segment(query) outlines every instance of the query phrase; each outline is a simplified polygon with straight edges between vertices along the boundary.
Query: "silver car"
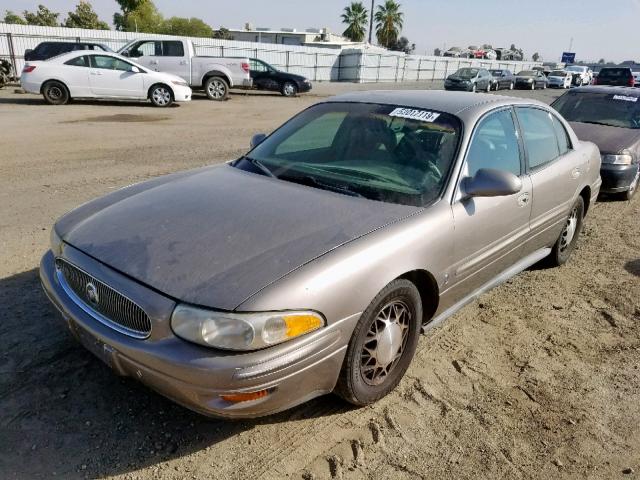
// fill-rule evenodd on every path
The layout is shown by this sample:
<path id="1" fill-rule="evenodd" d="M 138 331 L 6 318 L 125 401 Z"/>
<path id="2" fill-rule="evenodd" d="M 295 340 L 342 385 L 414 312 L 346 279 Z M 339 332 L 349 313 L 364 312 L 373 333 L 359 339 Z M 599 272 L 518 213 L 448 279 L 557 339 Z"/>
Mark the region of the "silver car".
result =
<path id="1" fill-rule="evenodd" d="M 540 260 L 562 265 L 574 249 L 583 221 L 600 188 L 600 156 L 596 145 L 578 140 L 570 126 L 549 107 L 533 100 L 435 91 L 358 92 L 336 97 L 306 109 L 267 137 L 256 135 L 251 151 L 235 162 L 166 176 L 126 188 L 86 204 L 62 217 L 52 229 L 51 248 L 42 259 L 40 273 L 44 289 L 80 342 L 120 374 L 131 376 L 179 403 L 204 414 L 225 417 L 253 417 L 281 411 L 333 390 L 355 405 L 367 405 L 385 396 L 399 383 L 413 357 L 421 332 L 441 322 L 474 298 Z"/>

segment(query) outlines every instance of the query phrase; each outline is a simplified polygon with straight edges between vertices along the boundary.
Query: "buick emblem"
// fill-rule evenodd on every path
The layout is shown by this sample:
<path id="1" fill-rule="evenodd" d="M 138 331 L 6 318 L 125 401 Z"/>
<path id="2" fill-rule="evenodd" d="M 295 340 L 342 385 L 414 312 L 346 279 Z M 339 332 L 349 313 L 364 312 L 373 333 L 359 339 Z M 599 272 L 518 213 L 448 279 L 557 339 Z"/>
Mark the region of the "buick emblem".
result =
<path id="1" fill-rule="evenodd" d="M 86 284 L 85 289 L 86 295 L 88 300 L 91 304 L 95 306 L 99 303 L 99 295 L 96 286 L 92 283 L 90 282 Z"/>

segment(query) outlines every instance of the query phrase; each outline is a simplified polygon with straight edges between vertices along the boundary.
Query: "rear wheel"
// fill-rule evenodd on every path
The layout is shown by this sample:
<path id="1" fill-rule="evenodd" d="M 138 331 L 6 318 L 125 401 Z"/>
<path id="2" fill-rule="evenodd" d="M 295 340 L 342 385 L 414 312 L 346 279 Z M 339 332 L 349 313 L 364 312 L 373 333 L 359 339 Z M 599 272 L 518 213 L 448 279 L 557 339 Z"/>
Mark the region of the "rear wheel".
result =
<path id="1" fill-rule="evenodd" d="M 282 85 L 281 90 L 282 95 L 286 97 L 293 97 L 297 95 L 298 89 L 296 85 L 292 82 L 287 81 Z"/>
<path id="2" fill-rule="evenodd" d="M 418 343 L 422 318 L 422 305 L 419 292 L 413 283 L 405 279 L 397 279 L 386 286 L 374 299 L 362 315 L 356 325 L 349 344 L 335 392 L 350 403 L 360 406 L 371 404 L 388 394 L 397 386 L 407 369 L 414 355 Z"/>
<path id="3" fill-rule="evenodd" d="M 63 105 L 69 102 L 70 96 L 66 86 L 60 82 L 56 81 L 49 81 L 43 86 L 42 90 L 43 96 L 46 102 L 52 105 Z"/>
<path id="4" fill-rule="evenodd" d="M 219 101 L 225 100 L 228 96 L 229 88 L 228 84 L 224 78 L 217 76 L 208 78 L 205 82 L 204 87 L 205 92 L 207 96 L 210 100 Z"/>
<path id="5" fill-rule="evenodd" d="M 553 248 L 549 258 L 550 263 L 554 266 L 560 266 L 566 263 L 574 249 L 582 229 L 584 212 L 584 201 L 579 195 L 568 216 L 562 231 Z"/>
<path id="6" fill-rule="evenodd" d="M 171 90 L 165 85 L 159 84 L 152 87 L 149 92 L 149 98 L 151 102 L 155 107 L 159 107 L 163 108 L 168 107 L 173 103 L 173 94 Z"/>

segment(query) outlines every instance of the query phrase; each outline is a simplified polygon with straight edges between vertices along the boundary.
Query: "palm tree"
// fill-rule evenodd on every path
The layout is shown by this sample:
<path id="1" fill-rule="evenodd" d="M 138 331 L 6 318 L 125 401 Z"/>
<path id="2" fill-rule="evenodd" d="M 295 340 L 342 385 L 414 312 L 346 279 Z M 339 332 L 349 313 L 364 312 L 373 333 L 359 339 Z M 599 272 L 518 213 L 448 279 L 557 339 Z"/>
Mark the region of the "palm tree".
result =
<path id="1" fill-rule="evenodd" d="M 393 46 L 396 42 L 403 25 L 403 14 L 400 10 L 401 5 L 393 0 L 386 0 L 383 5 L 379 5 L 375 14 L 376 28 L 376 34 L 379 44 L 386 48 Z"/>
<path id="2" fill-rule="evenodd" d="M 351 5 L 344 8 L 344 12 L 341 16 L 343 23 L 347 25 L 347 28 L 342 35 L 354 42 L 362 42 L 365 37 L 366 26 L 368 17 L 368 12 L 362 2 L 352 2 Z"/>

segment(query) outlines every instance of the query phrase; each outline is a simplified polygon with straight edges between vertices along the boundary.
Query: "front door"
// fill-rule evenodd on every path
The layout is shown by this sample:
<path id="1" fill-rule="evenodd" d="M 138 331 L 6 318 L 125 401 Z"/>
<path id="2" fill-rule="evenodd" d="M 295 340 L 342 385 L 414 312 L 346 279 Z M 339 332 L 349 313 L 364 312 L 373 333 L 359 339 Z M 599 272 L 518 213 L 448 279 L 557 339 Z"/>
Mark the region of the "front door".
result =
<path id="1" fill-rule="evenodd" d="M 250 59 L 250 76 L 253 80 L 253 84 L 256 88 L 264 90 L 278 90 L 279 88 L 278 82 L 275 79 L 275 73 L 269 65 L 257 59 Z"/>
<path id="2" fill-rule="evenodd" d="M 135 73 L 131 71 L 133 65 L 126 62 L 115 57 L 104 55 L 90 55 L 91 65 L 89 72 L 89 77 L 90 87 L 93 94 L 100 97 L 146 98 L 146 93 L 144 90 L 143 73 Z"/>
<path id="3" fill-rule="evenodd" d="M 457 196 L 452 206 L 454 221 L 454 262 L 450 274 L 453 281 L 452 287 L 461 292 L 470 292 L 488 282 L 522 258 L 522 246 L 528 236 L 531 207 L 531 181 L 524 171 L 523 154 L 511 107 L 488 114 L 479 123 L 473 135 L 460 178 Z M 484 168 L 503 170 L 519 176 L 523 185 L 521 191 L 516 194 L 506 196 L 465 198 L 463 183 L 466 179 L 474 176 L 477 171 Z"/>

